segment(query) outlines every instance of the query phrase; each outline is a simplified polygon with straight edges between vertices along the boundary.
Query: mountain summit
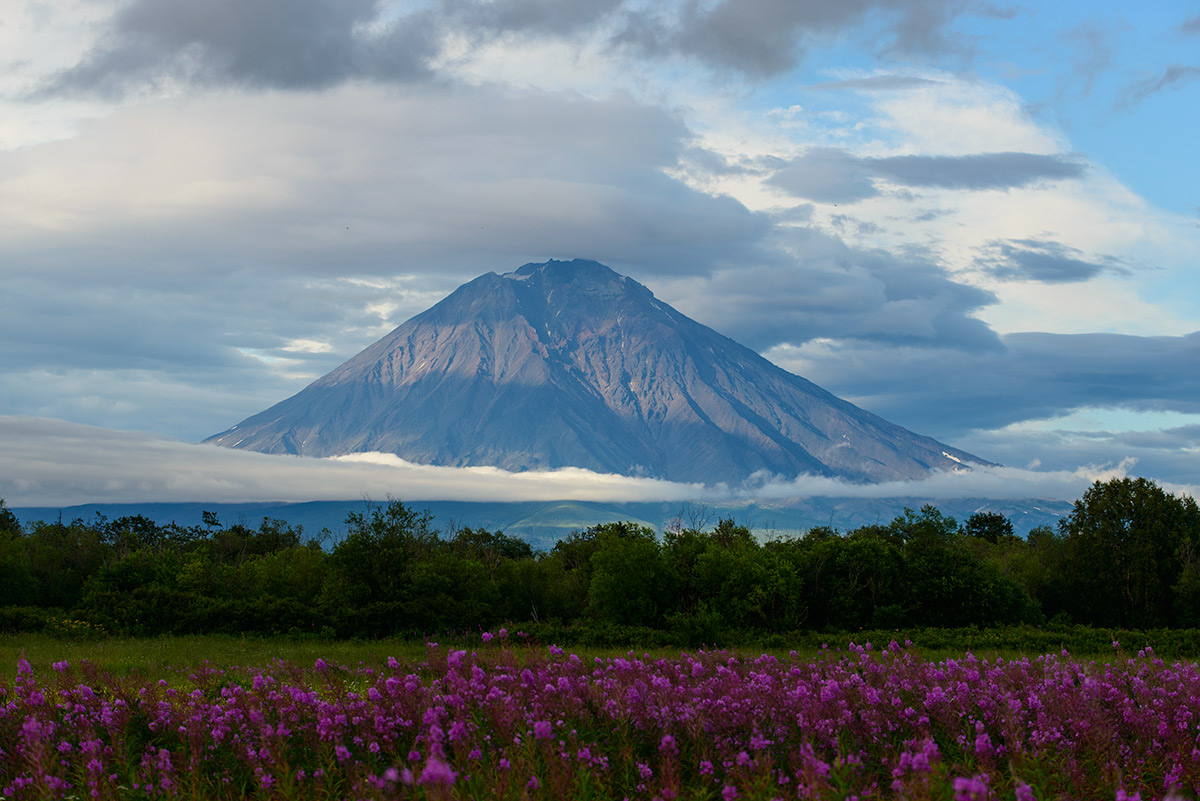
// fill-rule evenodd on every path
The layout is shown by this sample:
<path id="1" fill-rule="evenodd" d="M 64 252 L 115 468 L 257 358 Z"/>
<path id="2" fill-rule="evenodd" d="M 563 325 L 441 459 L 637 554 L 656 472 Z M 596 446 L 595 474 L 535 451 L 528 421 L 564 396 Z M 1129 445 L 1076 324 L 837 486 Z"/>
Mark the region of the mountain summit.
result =
<path id="1" fill-rule="evenodd" d="M 371 451 L 393 453 L 411 462 L 456 466 L 491 465 L 514 471 L 576 466 L 602 472 L 706 483 L 737 483 L 761 471 L 789 479 L 805 473 L 868 481 L 921 478 L 936 470 L 986 462 L 881 419 L 780 368 L 750 350 L 658 301 L 646 287 L 594 261 L 531 263 L 505 274 L 488 273 L 470 282 L 290 398 L 205 441 L 228 447 L 319 457 Z"/>

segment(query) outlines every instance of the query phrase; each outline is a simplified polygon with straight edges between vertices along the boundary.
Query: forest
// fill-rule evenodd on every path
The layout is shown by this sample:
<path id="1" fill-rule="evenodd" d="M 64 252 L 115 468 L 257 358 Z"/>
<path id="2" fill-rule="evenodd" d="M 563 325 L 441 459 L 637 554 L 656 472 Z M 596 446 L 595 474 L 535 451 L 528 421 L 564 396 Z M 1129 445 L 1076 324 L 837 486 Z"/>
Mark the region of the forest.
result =
<path id="1" fill-rule="evenodd" d="M 345 535 L 331 544 L 328 530 L 314 537 L 279 520 L 263 519 L 259 526 L 224 525 L 210 512 L 199 526 L 160 525 L 142 516 L 21 524 L 0 499 L 0 632 L 45 632 L 75 637 L 213 633 L 311 636 L 331 638 L 429 637 L 440 632 L 480 632 L 504 625 L 588 631 L 625 627 L 661 632 L 672 642 L 696 646 L 804 631 L 1055 624 L 1123 628 L 1192 628 L 1200 624 L 1200 509 L 1191 497 L 1173 495 L 1146 478 L 1121 478 L 1093 484 L 1054 529 L 1041 527 L 1020 538 L 1003 515 L 980 511 L 961 523 L 931 506 L 906 511 L 889 523 L 843 531 L 816 527 L 799 538 L 762 540 L 734 520 L 674 522 L 661 533 L 629 522 L 613 522 L 573 533 L 543 552 L 504 532 L 467 528 L 437 529 L 431 516 L 396 499 L 347 516 Z"/>

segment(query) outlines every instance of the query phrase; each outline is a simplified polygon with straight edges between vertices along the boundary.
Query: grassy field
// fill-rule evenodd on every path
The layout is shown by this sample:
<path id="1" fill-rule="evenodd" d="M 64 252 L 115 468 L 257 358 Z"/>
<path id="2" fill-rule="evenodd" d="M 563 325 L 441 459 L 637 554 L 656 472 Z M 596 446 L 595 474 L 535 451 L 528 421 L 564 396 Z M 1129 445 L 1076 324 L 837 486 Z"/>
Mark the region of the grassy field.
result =
<path id="1" fill-rule="evenodd" d="M 144 679 L 177 678 L 181 671 L 206 665 L 225 668 L 268 669 L 281 662 L 311 667 L 317 660 L 349 666 L 377 667 L 392 658 L 402 661 L 417 661 L 426 655 L 427 643 L 423 641 L 391 639 L 367 641 L 356 640 L 346 641 L 318 639 L 230 637 L 216 635 L 174 636 L 154 638 L 109 638 L 97 640 L 65 640 L 42 634 L 0 635 L 0 676 L 15 676 L 19 659 L 26 659 L 37 672 L 49 671 L 54 663 L 65 661 L 74 665 L 85 661 L 114 675 L 137 675 Z M 570 649 L 583 659 L 604 658 L 625 655 L 631 649 L 614 647 L 586 647 Z M 679 658 L 681 648 L 636 648 L 638 657 Z M 536 646 L 509 648 L 519 658 L 523 651 L 539 651 Z M 468 643 L 446 641 L 446 646 L 471 647 Z M 475 648 L 481 645 L 479 638 L 474 637 Z"/>
<path id="2" fill-rule="evenodd" d="M 390 656 L 399 659 L 415 659 L 425 652 L 425 643 L 396 640 L 366 641 L 343 641 L 285 638 L 247 638 L 212 636 L 183 636 L 140 639 L 112 638 L 97 640 L 63 640 L 40 634 L 0 636 L 0 675 L 15 675 L 18 659 L 25 657 L 36 670 L 48 670 L 54 662 L 65 661 L 75 664 L 85 660 L 116 675 L 136 673 L 146 678 L 155 678 L 206 663 L 224 667 L 267 668 L 277 660 L 303 665 L 312 665 L 317 658 L 348 665 L 383 663 Z"/>
<path id="3" fill-rule="evenodd" d="M 424 639 L 343 640 L 287 637 L 244 637 L 211 635 L 84 639 L 38 634 L 0 634 L 0 676 L 14 676 L 18 659 L 26 658 L 36 670 L 49 670 L 53 662 L 88 663 L 116 675 L 135 674 L 148 679 L 177 676 L 180 670 L 204 665 L 262 670 L 283 662 L 309 667 L 318 659 L 350 666 L 379 666 L 391 657 L 403 661 L 421 659 L 428 648 Z M 883 630 L 830 634 L 809 633 L 784 642 L 777 640 L 734 647 L 735 652 L 749 655 L 770 654 L 782 658 L 792 655 L 811 659 L 827 649 L 835 652 L 871 642 L 879 649 L 894 640 L 931 660 L 961 658 L 967 651 L 981 658 L 1016 659 L 1066 651 L 1073 656 L 1105 663 L 1119 656 L 1112 643 L 1119 640 L 1123 652 L 1132 654 L 1149 645 L 1162 657 L 1194 659 L 1198 632 L 1192 630 L 1139 632 L 1099 630 L 1081 626 L 1055 632 L 1022 627 L 987 630 Z M 640 657 L 672 658 L 706 649 L 640 644 L 635 638 L 627 643 L 604 645 L 573 644 L 565 647 L 583 659 L 612 658 L 633 653 Z M 481 634 L 440 638 L 445 647 L 472 649 L 482 647 Z M 527 649 L 512 638 L 505 642 L 517 658 Z M 551 635 L 542 645 L 557 641 Z"/>

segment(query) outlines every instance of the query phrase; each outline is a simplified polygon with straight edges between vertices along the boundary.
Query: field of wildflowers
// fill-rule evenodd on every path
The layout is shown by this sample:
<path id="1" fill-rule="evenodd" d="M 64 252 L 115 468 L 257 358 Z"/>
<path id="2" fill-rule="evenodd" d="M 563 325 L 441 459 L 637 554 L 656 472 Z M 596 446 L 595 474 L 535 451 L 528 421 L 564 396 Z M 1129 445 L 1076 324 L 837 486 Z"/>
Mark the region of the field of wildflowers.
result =
<path id="1" fill-rule="evenodd" d="M 1165 662 L 1148 649 L 1097 663 L 1069 657 L 924 659 L 917 650 L 892 642 L 884 649 L 866 644 L 801 658 L 702 650 L 665 659 L 636 654 L 583 658 L 553 646 L 512 645 L 501 631 L 470 650 L 429 644 L 420 657 L 353 665 L 276 663 L 268 669 L 203 666 L 155 680 L 109 673 L 85 661 L 35 671 L 23 658 L 14 675 L 0 677 L 0 796 L 7 798 L 280 798 L 722 799 L 1093 799 L 1195 797 L 1200 781 L 1200 669 L 1192 662 Z"/>

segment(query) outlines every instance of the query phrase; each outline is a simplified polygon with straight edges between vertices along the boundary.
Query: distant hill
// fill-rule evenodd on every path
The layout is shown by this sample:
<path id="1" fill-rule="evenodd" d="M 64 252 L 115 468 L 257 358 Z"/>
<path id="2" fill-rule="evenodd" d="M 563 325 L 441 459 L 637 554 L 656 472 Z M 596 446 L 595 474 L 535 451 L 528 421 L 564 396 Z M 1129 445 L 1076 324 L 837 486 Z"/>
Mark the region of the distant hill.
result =
<path id="1" fill-rule="evenodd" d="M 293 396 L 205 441 L 225 447 L 321 457 L 371 451 L 392 453 L 412 462 L 449 466 L 490 465 L 516 471 L 576 466 L 600 472 L 709 484 L 740 483 L 761 472 L 787 478 L 809 473 L 866 482 L 922 478 L 937 470 L 965 469 L 984 460 L 879 418 L 789 372 L 656 299 L 646 287 L 593 261 L 530 263 L 508 274 L 488 273 L 470 282 Z"/>
<path id="2" fill-rule="evenodd" d="M 714 525 L 719 517 L 731 517 L 750 528 L 761 538 L 798 536 L 815 526 L 829 526 L 845 531 L 864 525 L 889 522 L 907 508 L 918 509 L 927 502 L 962 522 L 977 511 L 999 512 L 1010 518 L 1021 536 L 1038 525 L 1053 525 L 1073 507 L 1071 503 L 1059 501 L 999 501 L 972 499 L 934 501 L 918 498 L 872 499 L 848 498 L 809 498 L 782 502 L 750 502 L 731 505 L 681 504 L 677 502 L 631 503 L 602 503 L 577 501 L 482 503 L 448 501 L 406 502 L 411 508 L 431 511 L 437 530 L 459 527 L 485 528 L 519 537 L 540 548 L 549 549 L 558 539 L 596 524 L 627 520 L 660 529 L 677 516 L 686 525 Z M 238 523 L 256 528 L 264 517 L 283 520 L 294 526 L 303 526 L 306 535 L 319 536 L 323 528 L 330 531 L 327 547 L 345 536 L 345 519 L 350 512 L 366 513 L 370 507 L 365 500 L 297 503 L 229 504 L 197 503 L 96 504 L 65 507 L 17 507 L 12 510 L 22 522 L 91 519 L 98 513 L 110 519 L 140 514 L 160 524 L 201 525 L 203 511 L 214 511 L 224 526 Z"/>

